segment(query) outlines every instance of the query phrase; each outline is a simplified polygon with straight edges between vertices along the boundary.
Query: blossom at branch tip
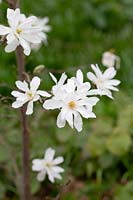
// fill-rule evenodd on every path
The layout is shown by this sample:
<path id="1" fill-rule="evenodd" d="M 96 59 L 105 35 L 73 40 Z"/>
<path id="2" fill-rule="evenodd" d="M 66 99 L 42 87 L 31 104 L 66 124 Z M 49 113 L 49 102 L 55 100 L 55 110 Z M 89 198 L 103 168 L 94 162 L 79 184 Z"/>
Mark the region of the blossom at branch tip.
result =
<path id="1" fill-rule="evenodd" d="M 71 128 L 75 127 L 78 132 L 82 131 L 83 122 L 82 121 L 82 117 L 86 118 L 86 119 L 90 118 L 94 118 L 97 116 L 92 112 L 93 106 L 100 100 L 96 97 L 89 97 L 87 96 L 89 91 L 91 91 L 90 88 L 90 83 L 83 83 L 83 75 L 81 70 L 78 70 L 77 73 L 76 77 L 73 77 L 67 80 L 67 77 L 64 72 L 58 82 L 57 81 L 53 74 L 51 74 L 52 79 L 53 79 L 56 84 L 52 87 L 52 93 L 53 95 L 51 99 L 45 101 L 43 105 L 44 108 L 48 110 L 51 109 L 57 109 L 61 110 L 57 118 L 57 126 L 60 128 L 64 127 L 67 121 Z M 66 78 L 67 82 L 65 84 Z"/>
<path id="2" fill-rule="evenodd" d="M 46 34 L 43 32 L 48 31 L 48 30 L 47 26 L 43 28 L 42 25 L 36 23 L 37 19 L 37 17 L 33 16 L 27 17 L 23 14 L 20 13 L 20 9 L 18 8 L 14 10 L 8 8 L 7 11 L 7 18 L 9 26 L 9 27 L 1 25 L 0 26 L 0 35 L 2 36 L 6 36 L 7 44 L 5 48 L 5 51 L 8 53 L 16 50 L 16 48 L 20 45 L 24 49 L 24 53 L 25 55 L 29 55 L 31 52 L 31 45 L 38 45 L 44 40 L 46 40 Z"/>
<path id="3" fill-rule="evenodd" d="M 102 64 L 107 67 L 109 68 L 110 67 L 116 67 L 116 69 L 119 69 L 120 67 L 120 57 L 109 51 L 105 52 L 104 52 L 102 56 Z"/>
<path id="4" fill-rule="evenodd" d="M 42 97 L 40 96 L 45 97 L 49 97 L 51 96 L 48 92 L 40 90 L 38 90 L 40 83 L 40 78 L 36 77 L 34 77 L 31 81 L 29 85 L 28 84 L 26 81 L 16 81 L 16 85 L 17 87 L 20 91 L 12 91 L 11 95 L 12 94 L 16 99 L 16 100 L 17 101 L 13 102 L 12 107 L 15 108 L 19 108 L 23 106 L 23 105 L 27 103 L 27 105 L 26 114 L 29 115 L 33 113 L 33 104 L 34 102 L 39 100 Z M 30 88 L 29 86 L 30 84 Z M 23 92 L 20 92 L 21 91 Z"/>
<path id="5" fill-rule="evenodd" d="M 108 96 L 108 97 L 113 99 L 112 94 L 111 90 L 112 91 L 119 91 L 118 88 L 116 88 L 120 83 L 120 81 L 116 79 L 112 79 L 114 78 L 116 74 L 116 70 L 112 67 L 109 68 L 104 71 L 106 72 L 102 73 L 102 72 L 98 66 L 99 65 L 91 65 L 92 68 L 94 72 L 95 73 L 89 72 L 87 74 L 88 79 L 92 81 L 93 83 L 97 88 L 98 89 L 94 89 L 89 92 L 90 95 L 100 95 L 100 96 L 104 95 Z"/>
<path id="6" fill-rule="evenodd" d="M 37 179 L 37 180 L 41 182 L 41 180 L 42 182 L 45 178 L 47 174 L 48 176 L 49 181 L 53 183 L 55 182 L 55 178 L 60 179 L 62 179 L 61 175 L 59 174 L 65 171 L 64 170 L 62 167 L 56 166 L 58 165 L 64 161 L 64 158 L 60 156 L 61 157 L 54 158 L 55 152 L 55 150 L 51 148 L 49 148 L 45 151 L 44 158 L 42 159 L 34 159 L 32 162 L 32 170 L 38 172 Z"/>

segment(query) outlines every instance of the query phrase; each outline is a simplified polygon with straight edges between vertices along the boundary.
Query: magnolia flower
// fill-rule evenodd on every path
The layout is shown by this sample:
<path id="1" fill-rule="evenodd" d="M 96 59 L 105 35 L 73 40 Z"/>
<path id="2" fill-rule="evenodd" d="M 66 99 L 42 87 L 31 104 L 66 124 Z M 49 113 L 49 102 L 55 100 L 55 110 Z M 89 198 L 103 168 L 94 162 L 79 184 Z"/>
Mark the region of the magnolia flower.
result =
<path id="1" fill-rule="evenodd" d="M 33 16 L 26 18 L 26 16 L 20 13 L 20 9 L 18 8 L 15 10 L 9 9 L 8 7 L 7 12 L 7 16 L 9 27 L 1 25 L 0 26 L 0 35 L 2 36 L 6 36 L 7 44 L 6 48 L 5 46 L 5 51 L 9 53 L 10 52 L 15 51 L 16 48 L 20 45 L 24 49 L 24 53 L 25 55 L 29 55 L 31 51 L 31 44 L 35 44 L 36 45 L 41 43 L 43 39 L 44 35 L 43 31 L 41 26 L 37 25 L 37 24 L 33 26 L 36 20 L 36 18 L 37 17 Z"/>
<path id="2" fill-rule="evenodd" d="M 60 174 L 60 173 L 64 172 L 64 169 L 58 166 L 56 166 L 64 161 L 63 157 L 58 157 L 54 159 L 55 151 L 54 149 L 50 148 L 49 147 L 46 151 L 43 159 L 34 159 L 32 162 L 33 166 L 32 164 L 32 170 L 35 171 L 39 172 L 37 176 L 37 180 L 39 181 L 43 181 L 45 178 L 47 173 L 48 177 L 48 178 L 53 184 L 55 180 L 54 180 L 55 178 L 59 179 L 63 179 L 62 178 Z"/>
<path id="3" fill-rule="evenodd" d="M 13 91 L 11 94 L 16 98 L 16 100 L 12 105 L 13 108 L 17 108 L 21 107 L 26 103 L 28 103 L 27 106 L 26 114 L 29 115 L 33 113 L 33 104 L 34 102 L 39 100 L 40 98 L 40 96 L 46 97 L 50 97 L 51 95 L 45 91 L 39 90 L 38 90 L 40 83 L 40 78 L 36 77 L 35 77 L 31 80 L 30 85 L 30 89 L 27 82 L 25 81 L 16 81 L 16 85 L 18 89 L 22 91 L 22 92 L 17 91 Z"/>
<path id="4" fill-rule="evenodd" d="M 115 65 L 118 70 L 120 67 L 120 58 L 121 57 L 117 56 L 111 52 L 107 51 L 108 52 L 104 52 L 102 58 L 102 64 L 107 67 L 115 67 Z"/>
<path id="5" fill-rule="evenodd" d="M 103 74 L 102 72 L 98 66 L 99 65 L 91 65 L 92 69 L 93 69 L 94 73 L 90 72 L 87 73 L 87 76 L 89 80 L 91 80 L 96 86 L 98 88 L 90 91 L 89 94 L 102 95 L 100 96 L 104 95 L 108 96 L 108 97 L 113 99 L 112 95 L 111 90 L 116 91 L 120 91 L 114 86 L 118 86 L 120 83 L 120 81 L 115 79 L 112 78 L 114 78 L 116 74 L 116 70 L 112 67 L 108 68 Z"/>
<path id="6" fill-rule="evenodd" d="M 54 96 L 50 99 L 45 101 L 43 105 L 44 109 L 60 109 L 60 112 L 57 118 L 57 125 L 60 129 L 61 128 L 65 126 L 65 125 L 67 121 L 71 128 L 75 127 L 78 132 L 82 131 L 82 127 L 83 123 L 82 121 L 82 117 L 87 118 L 94 118 L 96 117 L 92 110 L 93 106 L 100 100 L 96 97 L 87 97 L 87 94 L 90 88 L 90 84 L 87 84 L 83 83 L 82 74 L 81 70 L 77 72 L 77 77 L 69 79 L 68 79 L 66 85 L 65 82 L 66 78 L 67 78 L 65 74 L 62 74 L 61 78 L 58 83 L 56 79 L 52 74 L 53 81 L 54 80 L 56 84 L 52 89 L 53 95 Z M 79 92 L 79 88 L 81 88 L 83 92 Z"/>

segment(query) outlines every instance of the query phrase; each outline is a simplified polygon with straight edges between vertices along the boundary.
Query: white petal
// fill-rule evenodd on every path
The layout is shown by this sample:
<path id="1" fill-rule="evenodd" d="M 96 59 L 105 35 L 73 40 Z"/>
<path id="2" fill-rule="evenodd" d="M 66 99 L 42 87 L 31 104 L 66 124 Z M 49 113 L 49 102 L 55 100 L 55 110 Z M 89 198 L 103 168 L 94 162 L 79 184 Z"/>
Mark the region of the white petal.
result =
<path id="1" fill-rule="evenodd" d="M 87 74 L 87 78 L 93 82 L 94 84 L 96 82 L 97 78 L 92 72 L 88 72 Z"/>
<path id="2" fill-rule="evenodd" d="M 11 95 L 17 98 L 20 98 L 25 99 L 26 95 L 23 93 L 17 91 L 13 91 L 12 90 Z"/>
<path id="3" fill-rule="evenodd" d="M 44 168 L 43 164 L 42 159 L 34 159 L 32 162 L 33 166 L 32 164 L 32 170 L 35 171 L 40 171 Z"/>
<path id="4" fill-rule="evenodd" d="M 48 148 L 45 153 L 44 159 L 47 161 L 52 161 L 54 157 L 55 153 L 55 150 L 51 148 Z"/>
<path id="5" fill-rule="evenodd" d="M 40 90 L 38 90 L 37 93 L 38 94 L 41 96 L 46 97 L 50 97 L 51 96 L 48 92 Z"/>
<path id="6" fill-rule="evenodd" d="M 68 93 L 73 92 L 74 92 L 75 88 L 74 80 L 70 79 L 68 79 L 66 86 L 66 90 Z"/>
<path id="7" fill-rule="evenodd" d="M 88 118 L 89 117 L 89 113 L 87 109 L 84 108 L 86 107 L 81 106 L 83 107 L 78 107 L 77 110 L 84 118 Z M 79 119 L 79 116 L 78 117 Z M 81 121 L 81 120 L 80 119 L 80 121 Z"/>
<path id="8" fill-rule="evenodd" d="M 5 35 L 11 32 L 11 29 L 8 27 L 1 25 L 0 26 L 0 33 L 1 37 L 3 35 Z"/>
<path id="9" fill-rule="evenodd" d="M 40 172 L 39 172 L 37 176 L 37 180 L 41 182 L 45 179 L 46 175 L 46 171 L 44 170 Z"/>
<path id="10" fill-rule="evenodd" d="M 83 74 L 81 70 L 79 70 L 81 69 L 77 70 L 76 76 L 78 81 L 81 83 L 83 83 Z"/>
<path id="11" fill-rule="evenodd" d="M 22 107 L 25 102 L 21 101 L 15 101 L 14 103 L 13 101 L 12 107 L 14 108 L 18 108 Z"/>
<path id="12" fill-rule="evenodd" d="M 39 77 L 34 77 L 31 81 L 30 83 L 30 87 L 31 91 L 35 91 L 34 92 L 39 88 L 40 84 L 40 78 Z"/>
<path id="13" fill-rule="evenodd" d="M 108 68 L 104 73 L 103 76 L 105 80 L 112 79 L 116 74 L 116 70 L 112 67 Z"/>
<path id="14" fill-rule="evenodd" d="M 60 164 L 60 163 L 64 162 L 64 158 L 60 156 L 61 157 L 58 157 L 53 160 L 53 164 L 56 165 Z"/>
<path id="15" fill-rule="evenodd" d="M 57 166 L 53 166 L 52 169 L 55 173 L 60 173 L 64 172 L 64 169 L 61 167 Z"/>
<path id="16" fill-rule="evenodd" d="M 58 85 L 63 85 L 67 78 L 67 76 L 64 72 L 61 76 L 60 80 L 58 81 Z"/>
<path id="17" fill-rule="evenodd" d="M 30 101 L 27 106 L 26 114 L 29 115 L 33 113 L 33 101 Z"/>
<path id="18" fill-rule="evenodd" d="M 79 113 L 75 113 L 77 114 L 74 114 L 74 126 L 79 133 L 80 131 L 81 133 L 82 129 L 83 124 L 82 119 Z"/>
<path id="19" fill-rule="evenodd" d="M 60 112 L 57 118 L 57 127 L 61 128 L 65 126 L 66 122 L 66 120 L 64 119 L 62 119 L 61 114 L 61 112 Z"/>
<path id="20" fill-rule="evenodd" d="M 98 78 L 102 77 L 103 75 L 98 65 L 97 64 L 95 65 L 92 64 L 91 67 L 95 73 Z"/>
<path id="21" fill-rule="evenodd" d="M 28 42 L 22 38 L 19 38 L 19 42 L 21 46 L 22 46 L 24 50 L 24 54 L 28 56 L 28 54 L 29 56 L 31 52 L 31 48 Z"/>
<path id="22" fill-rule="evenodd" d="M 66 120 L 70 126 L 72 129 L 73 127 L 73 116 L 72 112 L 68 112 L 66 116 Z"/>
<path id="23" fill-rule="evenodd" d="M 29 91 L 28 85 L 26 81 L 21 82 L 23 81 L 17 81 L 15 82 L 17 87 L 17 88 L 25 92 Z"/>
<path id="24" fill-rule="evenodd" d="M 51 99 L 50 100 L 46 100 L 43 105 L 44 108 L 48 110 L 51 109 L 56 109 L 62 107 L 62 102 L 57 100 Z"/>
<path id="25" fill-rule="evenodd" d="M 54 182 L 54 177 L 55 173 L 50 169 L 47 169 L 48 178 L 53 184 Z"/>
<path id="26" fill-rule="evenodd" d="M 51 73 L 49 73 L 53 81 L 57 84 L 57 80 L 55 76 Z"/>
<path id="27" fill-rule="evenodd" d="M 5 48 L 5 52 L 8 53 L 15 51 L 18 45 L 18 42 L 19 41 L 15 40 L 11 43 L 7 44 L 7 46 Z"/>

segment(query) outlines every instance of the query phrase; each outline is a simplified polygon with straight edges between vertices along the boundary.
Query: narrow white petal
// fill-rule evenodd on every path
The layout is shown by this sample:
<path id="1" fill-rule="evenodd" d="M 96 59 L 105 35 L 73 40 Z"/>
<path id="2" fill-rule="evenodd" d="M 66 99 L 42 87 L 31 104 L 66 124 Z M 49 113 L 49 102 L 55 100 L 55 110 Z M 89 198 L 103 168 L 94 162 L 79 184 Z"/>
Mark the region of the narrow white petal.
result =
<path id="1" fill-rule="evenodd" d="M 75 113 L 77 114 L 74 114 L 74 126 L 79 133 L 80 131 L 81 133 L 82 129 L 83 124 L 82 119 L 79 113 Z"/>
<path id="2" fill-rule="evenodd" d="M 5 52 L 8 53 L 15 51 L 18 45 L 18 44 L 17 40 L 15 40 L 11 43 L 7 44 L 5 48 Z"/>
<path id="3" fill-rule="evenodd" d="M 46 97 L 50 97 L 52 95 L 48 93 L 48 92 L 40 90 L 38 90 L 37 93 L 38 94 L 41 96 Z"/>
<path id="4" fill-rule="evenodd" d="M 15 101 L 14 103 L 13 101 L 12 107 L 14 108 L 18 108 L 22 107 L 25 102 L 21 101 Z"/>
<path id="5" fill-rule="evenodd" d="M 5 35 L 11 32 L 11 29 L 8 27 L 1 25 L 0 26 L 0 33 L 1 37 L 3 35 Z"/>
<path id="6" fill-rule="evenodd" d="M 103 77 L 105 80 L 111 79 L 116 75 L 116 71 L 115 68 L 111 67 L 109 68 L 104 72 Z"/>
<path id="7" fill-rule="evenodd" d="M 51 73 L 49 73 L 53 81 L 57 84 L 57 80 L 55 76 Z"/>
<path id="8" fill-rule="evenodd" d="M 49 180 L 53 183 L 54 183 L 54 172 L 51 171 L 53 170 L 47 169 L 47 172 Z"/>
<path id="9" fill-rule="evenodd" d="M 72 112 L 68 112 L 66 116 L 66 120 L 70 126 L 72 129 L 73 127 L 73 116 Z"/>
<path id="10" fill-rule="evenodd" d="M 64 119 L 62 119 L 61 114 L 60 112 L 57 118 L 57 127 L 61 128 L 65 126 L 66 122 L 66 120 Z"/>
<path id="11" fill-rule="evenodd" d="M 81 70 L 79 70 L 81 69 L 77 70 L 76 76 L 78 81 L 81 83 L 83 83 L 83 74 Z"/>
<path id="12" fill-rule="evenodd" d="M 52 169 L 55 173 L 60 173 L 64 172 L 64 169 L 61 167 L 57 166 L 53 166 Z"/>
<path id="13" fill-rule="evenodd" d="M 46 175 L 46 171 L 44 170 L 40 172 L 39 172 L 37 176 L 37 180 L 40 182 L 41 182 L 45 179 Z"/>
<path id="14" fill-rule="evenodd" d="M 33 101 L 30 101 L 27 106 L 26 114 L 29 115 L 33 113 Z"/>
<path id="15" fill-rule="evenodd" d="M 44 159 L 47 161 L 52 161 L 54 157 L 55 153 L 55 150 L 51 148 L 48 148 L 45 153 Z"/>
<path id="16" fill-rule="evenodd" d="M 15 82 L 17 87 L 17 88 L 25 92 L 29 91 L 28 85 L 26 81 L 21 82 L 23 81 L 17 81 Z"/>
<path id="17" fill-rule="evenodd" d="M 62 102 L 58 100 L 50 99 L 51 100 L 46 100 L 43 105 L 44 108 L 48 110 L 50 109 L 54 110 L 52 109 L 56 109 L 62 107 Z"/>
<path id="18" fill-rule="evenodd" d="M 43 163 L 41 159 L 34 159 L 32 162 L 33 166 L 32 164 L 32 170 L 35 171 L 40 171 L 44 168 Z"/>
<path id="19" fill-rule="evenodd" d="M 60 156 L 61 157 L 58 157 L 53 160 L 53 164 L 56 165 L 60 164 L 60 163 L 64 162 L 64 158 Z"/>
<path id="20" fill-rule="evenodd" d="M 30 83 L 30 87 L 31 91 L 35 91 L 39 88 L 40 84 L 40 80 L 41 81 L 39 77 L 34 77 L 31 81 Z"/>
<path id="21" fill-rule="evenodd" d="M 87 78 L 93 82 L 94 83 L 96 83 L 97 78 L 92 72 L 88 72 L 87 74 Z"/>

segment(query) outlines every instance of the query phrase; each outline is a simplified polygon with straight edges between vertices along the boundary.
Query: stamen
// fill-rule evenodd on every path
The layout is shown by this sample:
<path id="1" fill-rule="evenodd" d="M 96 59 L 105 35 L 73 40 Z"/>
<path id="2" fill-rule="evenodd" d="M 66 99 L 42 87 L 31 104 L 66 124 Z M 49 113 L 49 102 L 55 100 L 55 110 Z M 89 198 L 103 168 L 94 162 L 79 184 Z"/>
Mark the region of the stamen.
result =
<path id="1" fill-rule="evenodd" d="M 22 31 L 22 29 L 17 29 L 16 31 L 19 35 Z"/>
<path id="2" fill-rule="evenodd" d="M 70 109 L 74 109 L 76 107 L 76 103 L 74 101 L 70 101 L 68 104 L 68 105 Z"/>

